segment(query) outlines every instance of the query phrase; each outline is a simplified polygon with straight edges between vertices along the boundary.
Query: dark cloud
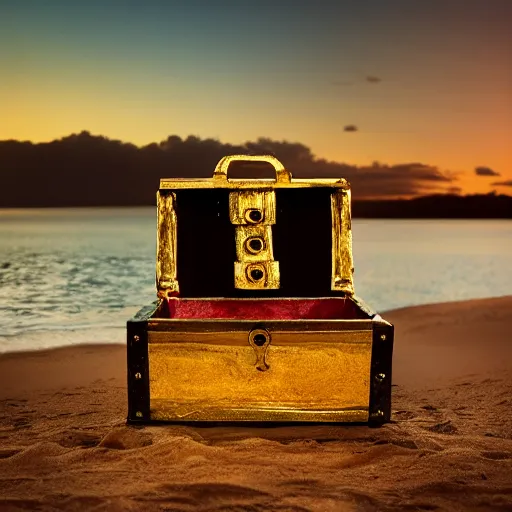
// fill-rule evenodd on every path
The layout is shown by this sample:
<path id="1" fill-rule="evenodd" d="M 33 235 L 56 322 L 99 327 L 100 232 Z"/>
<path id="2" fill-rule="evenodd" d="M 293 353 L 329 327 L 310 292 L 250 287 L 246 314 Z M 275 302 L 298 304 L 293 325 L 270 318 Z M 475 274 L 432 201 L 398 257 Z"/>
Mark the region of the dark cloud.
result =
<path id="1" fill-rule="evenodd" d="M 325 177 L 344 176 L 351 184 L 354 198 L 377 198 L 405 196 L 409 197 L 431 193 L 446 192 L 447 186 L 455 181 L 457 177 L 442 172 L 436 167 L 418 163 L 403 164 L 390 166 L 376 162 L 370 166 L 352 166 L 345 164 L 338 164 L 330 162 L 318 166 L 318 175 L 325 175 Z"/>
<path id="2" fill-rule="evenodd" d="M 344 126 L 344 131 L 347 132 L 354 132 L 358 131 L 358 127 L 355 125 L 348 125 Z"/>
<path id="3" fill-rule="evenodd" d="M 354 198 L 379 198 L 405 196 L 409 197 L 433 193 L 445 193 L 449 187 L 453 187 L 458 178 L 454 173 L 443 171 L 436 167 L 420 163 L 408 163 L 389 166 L 378 161 L 368 166 L 358 166 L 316 158 L 306 146 L 299 144 L 292 144 L 285 142 L 274 142 L 266 138 L 258 148 L 263 153 L 270 153 L 276 155 L 292 173 L 296 177 L 302 178 L 311 177 L 337 178 L 342 177 L 348 180 L 351 184 Z"/>
<path id="4" fill-rule="evenodd" d="M 512 180 L 504 180 L 506 181 L 499 182 L 495 182 L 490 185 L 492 186 L 497 186 L 508 187 L 512 187 Z"/>
<path id="5" fill-rule="evenodd" d="M 298 142 L 278 141 L 263 137 L 237 146 L 212 139 L 204 139 L 194 136 L 184 138 L 172 135 L 160 142 L 140 147 L 83 132 L 48 143 L 33 144 L 29 142 L 0 141 L 0 164 L 2 183 L 0 206 L 72 206 L 153 204 L 159 179 L 176 177 L 197 178 L 211 177 L 217 162 L 224 156 L 230 154 L 271 154 L 276 156 L 296 178 L 345 178 L 351 183 L 354 199 L 380 199 L 398 197 L 411 197 L 435 193 L 455 192 L 457 176 L 436 167 L 417 162 L 391 165 L 376 162 L 367 166 L 358 166 L 317 158 L 308 146 Z M 230 168 L 230 176 L 237 176 L 238 172 L 255 178 L 273 176 L 275 172 L 267 165 L 254 165 L 249 167 Z M 496 185 L 512 186 L 512 181 Z M 76 187 L 77 179 L 81 185 Z"/>
<path id="6" fill-rule="evenodd" d="M 341 87 L 346 86 L 350 86 L 354 85 L 354 81 L 335 80 L 335 81 L 330 82 L 335 86 L 339 86 Z M 382 82 L 382 79 L 376 76 L 372 75 L 369 75 L 364 78 L 365 81 L 369 83 L 376 84 Z M 359 80 L 356 80 L 357 83 L 359 83 Z"/>
<path id="7" fill-rule="evenodd" d="M 497 172 L 487 167 L 481 167 L 476 167 L 475 170 L 475 174 L 479 176 L 500 176 L 500 173 Z"/>

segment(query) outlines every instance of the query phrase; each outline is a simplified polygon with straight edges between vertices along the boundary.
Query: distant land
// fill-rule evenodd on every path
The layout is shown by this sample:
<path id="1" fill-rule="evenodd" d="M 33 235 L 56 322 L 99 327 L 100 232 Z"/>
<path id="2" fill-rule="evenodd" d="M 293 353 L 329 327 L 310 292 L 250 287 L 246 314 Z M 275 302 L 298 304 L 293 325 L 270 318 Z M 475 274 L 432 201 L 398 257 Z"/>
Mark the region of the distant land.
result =
<path id="1" fill-rule="evenodd" d="M 394 200 L 358 200 L 352 202 L 352 217 L 357 218 L 438 218 L 499 219 L 512 219 L 512 197 L 507 195 L 499 195 L 491 193 L 462 196 L 449 194 L 440 194 L 424 196 L 412 199 Z"/>
<path id="2" fill-rule="evenodd" d="M 184 139 L 174 135 L 161 142 L 139 147 L 84 131 L 52 142 L 35 144 L 31 142 L 10 140 L 0 142 L 0 208 L 119 206 L 136 206 L 153 205 L 160 178 L 185 177 L 210 178 L 218 161 L 227 154 L 274 154 L 295 177 L 344 177 L 351 183 L 353 198 L 353 216 L 363 218 L 512 218 L 512 196 L 493 193 L 461 196 L 455 175 L 440 170 L 434 166 L 418 163 L 409 163 L 391 166 L 375 162 L 370 166 L 357 166 L 316 158 L 308 147 L 302 144 L 263 138 L 237 146 L 191 136 Z M 234 168 L 232 176 L 271 177 L 272 170 L 263 166 L 253 166 L 244 169 Z"/>

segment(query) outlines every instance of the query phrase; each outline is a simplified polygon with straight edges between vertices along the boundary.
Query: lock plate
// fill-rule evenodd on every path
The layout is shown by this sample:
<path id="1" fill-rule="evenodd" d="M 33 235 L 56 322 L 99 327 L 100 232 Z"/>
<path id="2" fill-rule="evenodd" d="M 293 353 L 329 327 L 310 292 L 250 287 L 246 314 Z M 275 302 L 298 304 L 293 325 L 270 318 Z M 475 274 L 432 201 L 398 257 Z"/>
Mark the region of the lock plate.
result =
<path id="1" fill-rule="evenodd" d="M 276 200 L 274 191 L 262 191 L 242 190 L 238 192 L 231 192 L 229 196 L 229 214 L 231 223 L 235 226 L 235 239 L 237 260 L 234 265 L 234 278 L 235 288 L 240 289 L 258 290 L 279 289 L 280 283 L 279 263 L 273 260 L 272 225 L 276 222 Z"/>
<path id="2" fill-rule="evenodd" d="M 249 334 L 249 343 L 253 348 L 255 352 L 256 356 L 256 361 L 255 365 L 257 370 L 262 371 L 267 371 L 270 367 L 266 360 L 266 354 L 271 341 L 271 337 L 269 333 L 266 329 L 253 329 Z"/>

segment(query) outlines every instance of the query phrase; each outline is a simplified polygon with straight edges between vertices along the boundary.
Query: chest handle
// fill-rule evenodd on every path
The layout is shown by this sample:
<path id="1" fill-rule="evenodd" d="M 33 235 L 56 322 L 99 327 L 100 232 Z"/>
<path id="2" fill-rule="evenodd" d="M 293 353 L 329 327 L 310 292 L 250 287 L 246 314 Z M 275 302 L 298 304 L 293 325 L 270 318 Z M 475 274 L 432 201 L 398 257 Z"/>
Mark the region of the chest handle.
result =
<path id="1" fill-rule="evenodd" d="M 228 169 L 232 162 L 258 162 L 271 164 L 276 173 L 276 182 L 289 183 L 291 182 L 291 173 L 285 169 L 283 165 L 276 157 L 269 155 L 229 155 L 222 158 L 218 163 L 213 174 L 213 178 L 217 179 L 228 180 Z"/>

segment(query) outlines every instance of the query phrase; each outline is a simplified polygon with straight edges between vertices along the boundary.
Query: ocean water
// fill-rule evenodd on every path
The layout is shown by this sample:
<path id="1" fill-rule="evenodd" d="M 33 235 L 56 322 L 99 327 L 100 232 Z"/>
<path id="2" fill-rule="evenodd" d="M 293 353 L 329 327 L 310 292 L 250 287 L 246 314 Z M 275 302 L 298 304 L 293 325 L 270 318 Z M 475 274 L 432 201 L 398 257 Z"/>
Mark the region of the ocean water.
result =
<path id="1" fill-rule="evenodd" d="M 88 342 L 125 342 L 125 322 L 142 306 L 155 299 L 156 212 L 154 208 L 113 208 L 106 209 L 24 210 L 0 210 L 0 352 L 25 350 Z M 512 294 L 512 220 L 380 220 L 354 219 L 353 228 L 356 293 L 378 311 L 420 304 Z"/>

